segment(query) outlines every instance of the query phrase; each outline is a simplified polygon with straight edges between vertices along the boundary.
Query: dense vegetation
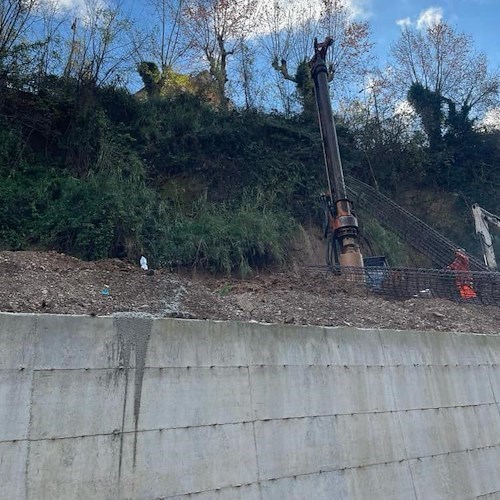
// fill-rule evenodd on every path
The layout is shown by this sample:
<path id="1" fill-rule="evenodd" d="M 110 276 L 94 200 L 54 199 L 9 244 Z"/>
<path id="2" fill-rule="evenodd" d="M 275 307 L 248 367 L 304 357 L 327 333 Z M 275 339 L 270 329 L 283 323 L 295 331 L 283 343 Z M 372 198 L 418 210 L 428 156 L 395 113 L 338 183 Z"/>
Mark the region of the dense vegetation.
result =
<path id="1" fill-rule="evenodd" d="M 317 189 L 316 178 L 307 160 L 313 144 L 310 138 L 303 138 L 304 152 L 300 155 L 300 135 L 291 124 L 277 118 L 237 113 L 221 115 L 191 96 L 140 103 L 126 92 L 113 89 L 94 90 L 91 102 L 83 108 L 72 99 L 72 86 L 55 81 L 42 100 L 21 92 L 8 92 L 2 103 L 2 131 L 0 139 L 0 240 L 2 248 L 21 249 L 35 247 L 52 248 L 91 260 L 111 256 L 135 258 L 143 252 L 158 265 L 197 264 L 218 270 L 246 272 L 253 265 L 284 260 L 288 243 L 296 226 L 295 218 L 307 217 L 307 201 Z"/>
<path id="2" fill-rule="evenodd" d="M 318 196 L 325 184 L 322 153 L 306 56 L 312 48 L 304 44 L 295 75 L 289 73 L 287 61 L 272 53 L 278 91 L 284 100 L 275 107 L 264 100 L 257 106 L 258 84 L 254 74 L 256 52 L 246 43 L 228 47 L 232 35 L 215 32 L 215 53 L 198 54 L 208 60 L 207 70 L 189 75 L 172 70 L 176 58 L 163 51 L 159 64 L 143 61 L 130 70 L 130 53 L 124 35 L 130 24 L 119 12 L 94 1 L 83 25 L 71 24 L 72 41 L 64 46 L 55 27 L 44 39 L 40 25 L 47 31 L 60 14 L 40 15 L 40 2 L 2 0 L 0 31 L 0 249 L 50 248 L 91 260 L 112 256 L 136 259 L 143 253 L 157 266 L 197 265 L 216 271 L 247 273 L 253 267 L 285 261 L 298 226 L 322 222 L 322 208 Z M 374 70 L 366 101 L 351 100 L 336 121 L 344 170 L 382 190 L 464 246 L 475 245 L 469 207 L 475 201 L 496 214 L 500 212 L 500 129 L 479 127 L 477 120 L 496 105 L 500 79 L 489 73 L 484 59 L 472 52 L 472 41 L 440 22 L 423 34 L 406 27 L 394 56 L 400 70 L 393 82 Z M 341 2 L 334 2 L 337 10 L 325 9 L 322 30 L 334 19 L 341 25 L 339 44 L 346 52 L 330 62 L 337 78 L 355 78 L 350 68 L 367 75 L 366 57 L 370 48 L 366 23 L 352 23 Z M 404 246 L 374 220 L 362 221 L 363 241 L 377 253 L 387 253 L 394 264 L 411 264 Z M 404 66 L 408 50 L 415 54 L 437 45 L 457 57 L 436 62 L 436 84 L 418 74 L 422 68 Z M 131 94 L 121 82 L 127 72 L 139 72 L 145 85 L 139 97 Z M 226 83 L 240 73 L 244 99 L 229 94 Z M 471 69 L 465 77 L 446 80 L 442 73 L 462 75 L 458 60 Z M 412 113 L 394 113 L 394 106 L 405 98 Z M 241 69 L 228 67 L 228 57 L 242 54 Z M 240 26 L 242 41 L 250 37 L 247 24 Z M 228 4 L 212 0 L 215 10 Z M 268 36 L 282 37 L 281 31 Z"/>
<path id="3" fill-rule="evenodd" d="M 3 249 L 50 248 L 92 260 L 112 256 L 135 258 L 144 252 L 157 265 L 201 265 L 210 269 L 246 272 L 253 266 L 271 262 L 283 262 L 297 225 L 322 220 L 318 197 L 324 183 L 320 138 L 315 122 L 246 110 L 221 113 L 192 96 L 152 99 L 142 103 L 121 89 L 92 89 L 84 107 L 75 99 L 76 89 L 71 83 L 54 79 L 40 96 L 17 90 L 5 91 L 1 104 L 0 167 L 0 242 Z M 485 163 L 500 165 L 500 134 L 469 131 L 459 141 L 451 134 L 437 154 L 420 142 L 418 133 L 408 143 L 388 133 L 369 132 L 370 122 L 360 135 L 351 131 L 345 122 L 338 126 L 345 169 L 369 183 L 374 172 L 379 186 L 396 198 L 413 189 L 454 200 L 462 208 L 475 199 L 497 211 L 499 202 L 495 195 L 500 177 L 498 169 L 485 168 Z M 395 243 L 372 222 L 365 225 L 382 252 Z M 439 215 L 439 224 L 453 223 L 459 212 Z M 432 201 L 427 200 L 427 219 L 436 216 Z M 466 234 L 460 226 L 454 233 L 463 240 Z M 370 141 L 363 142 L 363 134 L 370 134 Z M 445 202 L 438 210 L 448 209 Z"/>

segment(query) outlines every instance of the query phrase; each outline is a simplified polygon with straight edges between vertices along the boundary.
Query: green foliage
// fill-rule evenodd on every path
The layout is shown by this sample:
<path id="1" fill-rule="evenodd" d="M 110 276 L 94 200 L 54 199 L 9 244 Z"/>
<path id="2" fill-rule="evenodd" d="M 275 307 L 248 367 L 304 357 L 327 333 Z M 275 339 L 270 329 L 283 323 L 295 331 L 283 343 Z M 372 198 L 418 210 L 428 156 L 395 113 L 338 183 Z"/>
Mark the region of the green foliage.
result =
<path id="1" fill-rule="evenodd" d="M 196 97 L 189 95 L 184 95 L 178 98 L 167 98 L 147 101 L 142 105 L 140 114 L 133 127 L 135 136 L 142 155 L 147 161 L 155 175 L 172 174 L 194 169 L 199 161 L 202 150 L 201 137 L 204 132 L 211 127 L 216 118 L 214 111 L 199 101 Z"/>
<path id="2" fill-rule="evenodd" d="M 16 173 L 3 178 L 0 184 L 0 198 L 2 202 L 0 205 L 0 249 L 12 249 L 16 250 L 25 248 L 36 240 L 36 221 L 39 215 L 38 203 L 41 198 L 41 194 L 44 190 L 44 180 L 31 178 Z"/>
<path id="3" fill-rule="evenodd" d="M 299 167 L 296 159 L 287 170 L 274 159 L 264 160 L 256 148 L 254 155 L 258 168 L 250 173 L 245 164 L 255 146 L 248 143 L 267 122 L 261 117 L 246 132 L 242 115 L 233 115 L 228 122 L 211 108 L 205 107 L 193 96 L 136 103 L 120 92 L 107 88 L 94 93 L 81 109 L 64 94 L 52 93 L 51 106 L 57 119 L 68 131 L 66 135 L 33 138 L 34 134 L 20 124 L 2 129 L 0 136 L 0 171 L 3 181 L 0 186 L 0 244 L 3 249 L 50 248 L 87 259 L 97 259 L 116 256 L 135 259 L 144 252 L 155 265 L 199 266 L 219 272 L 248 274 L 254 267 L 284 262 L 287 256 L 287 244 L 297 225 L 290 213 L 294 207 L 288 202 L 291 186 L 286 184 L 282 193 L 276 186 L 278 171 L 283 182 Z M 176 175 L 184 176 L 191 186 L 199 175 L 198 191 L 192 191 L 180 201 L 177 190 L 165 189 L 170 184 L 175 186 Z M 226 161 L 216 165 L 216 157 L 227 152 Z M 236 189 L 229 189 L 224 176 L 230 176 Z M 52 144 L 43 156 L 38 144 Z M 277 133 L 286 137 L 293 130 L 286 127 Z M 276 173 L 268 179 L 265 174 L 266 168 Z M 225 180 L 219 186 L 211 177 Z M 294 183 L 300 182 L 300 175 L 295 172 Z M 252 194 L 244 186 L 255 186 Z"/>
<path id="4" fill-rule="evenodd" d="M 126 182 L 119 178 L 108 175 L 97 175 L 93 178 L 84 180 L 73 177 L 58 175 L 55 171 L 43 172 L 39 170 L 17 174 L 6 179 L 0 186 L 0 195 L 3 201 L 0 210 L 0 246 L 4 248 L 21 249 L 36 247 L 50 248 L 86 259 L 96 259 L 114 256 L 136 256 L 140 251 L 140 238 L 143 220 L 142 211 L 148 209 L 152 193 L 143 186 Z"/>
<path id="5" fill-rule="evenodd" d="M 440 94 L 425 87 L 419 83 L 413 83 L 408 92 L 408 100 L 420 117 L 425 132 L 428 138 L 431 151 L 437 150 L 441 144 L 442 136 L 442 126 L 444 119 L 444 115 L 442 107 L 443 98 Z"/>
<path id="6" fill-rule="evenodd" d="M 370 249 L 373 255 L 383 255 L 387 257 L 389 265 L 399 267 L 409 266 L 409 254 L 407 245 L 395 234 L 381 226 L 375 218 L 364 215 L 361 226 L 362 235 L 364 239 L 370 242 Z"/>
<path id="7" fill-rule="evenodd" d="M 60 195 L 49 204 L 41 217 L 42 243 L 46 246 L 90 260 L 115 256 L 126 257 L 136 257 L 141 251 L 141 235 L 143 223 L 143 213 L 150 208 L 149 198 L 152 194 L 149 190 L 138 183 L 131 183 L 112 175 L 97 175 L 93 178 L 84 181 L 74 178 L 62 178 L 56 185 Z"/>
<path id="8" fill-rule="evenodd" d="M 426 168 L 429 156 L 422 133 L 409 136 L 403 133 L 401 122 L 396 118 L 386 120 L 383 125 L 375 118 L 367 121 L 364 125 L 355 135 L 352 149 L 357 153 L 357 157 L 353 159 L 354 165 L 352 171 L 354 176 L 365 182 L 377 186 L 387 192 L 396 192 L 412 187 L 422 185 L 427 175 Z"/>
<path id="9" fill-rule="evenodd" d="M 19 169 L 23 153 L 23 146 L 20 131 L 15 128 L 10 126 L 7 120 L 0 119 L 0 174 L 1 178 L 10 176 L 15 171 Z"/>
<path id="10" fill-rule="evenodd" d="M 138 66 L 138 72 L 142 79 L 148 97 L 158 97 L 160 94 L 160 85 L 161 75 L 160 71 L 155 63 L 143 61 Z"/>
<path id="11" fill-rule="evenodd" d="M 253 268 L 271 264 L 281 264 L 286 260 L 288 243 L 297 229 L 297 224 L 286 212 L 273 206 L 265 196 L 260 193 L 255 195 L 247 195 L 240 201 L 234 204 L 209 202 L 205 195 L 195 201 L 189 214 L 184 213 L 176 207 L 165 208 L 161 217 L 165 221 L 160 225 L 156 224 L 156 234 L 151 234 L 148 245 L 153 261 L 164 266 L 197 266 L 218 272 L 230 273 L 235 271 L 244 276 L 250 273 Z"/>
<path id="12" fill-rule="evenodd" d="M 314 92 L 314 84 L 311 75 L 311 71 L 309 65 L 309 61 L 303 60 L 298 66 L 296 71 L 295 80 L 297 87 L 297 98 L 302 107 L 302 115 L 304 119 L 313 121 L 317 114 L 316 107 L 316 102 Z"/>
<path id="13" fill-rule="evenodd" d="M 47 78 L 38 94 L 5 88 L 0 103 L 0 249 L 50 248 L 87 259 L 123 257 L 135 260 L 144 253 L 153 265 L 200 267 L 218 272 L 247 274 L 256 267 L 286 262 L 289 243 L 299 224 L 320 223 L 322 211 L 318 194 L 324 190 L 326 183 L 318 124 L 301 116 L 291 118 L 252 111 L 222 113 L 190 93 L 140 101 L 125 91 L 110 87 L 81 89 L 72 79 Z M 401 133 L 401 124 L 395 119 L 383 122 L 369 120 L 354 134 L 351 122 L 336 121 L 344 170 L 366 181 L 377 180 L 382 190 L 393 196 L 404 189 L 451 190 L 468 203 L 477 202 L 498 214 L 497 190 L 500 184 L 500 134 L 475 131 L 461 113 L 449 107 L 439 150 L 431 152 L 420 133 Z M 400 241 L 372 220 L 359 220 L 374 253 L 385 253 L 393 265 L 408 264 L 408 251 Z M 445 229 L 447 220 L 460 232 L 470 229 L 445 215 L 440 223 Z"/>

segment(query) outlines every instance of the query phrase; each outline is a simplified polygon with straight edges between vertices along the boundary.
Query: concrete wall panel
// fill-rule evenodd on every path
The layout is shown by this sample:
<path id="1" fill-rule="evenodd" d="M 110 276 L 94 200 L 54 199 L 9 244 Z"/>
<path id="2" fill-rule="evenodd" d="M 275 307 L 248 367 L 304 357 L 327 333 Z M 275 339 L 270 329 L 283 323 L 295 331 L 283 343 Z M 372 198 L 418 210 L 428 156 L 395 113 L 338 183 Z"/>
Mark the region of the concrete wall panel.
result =
<path id="1" fill-rule="evenodd" d="M 112 319 L 104 317 L 55 315 L 38 315 L 37 320 L 37 341 L 36 364 L 35 369 L 87 369 L 110 368 L 118 366 L 120 346 L 118 340 L 118 335 Z"/>
<path id="2" fill-rule="evenodd" d="M 487 494 L 481 495 L 475 498 L 482 500 L 500 500 L 500 491 L 496 491 L 498 492 L 494 492 Z"/>
<path id="3" fill-rule="evenodd" d="M 492 448 L 475 450 L 458 453 L 442 455 L 410 461 L 418 498 L 425 499 L 431 498 L 436 500 L 443 499 L 465 500 L 500 491 L 500 476 L 499 472 L 500 456 L 500 446 Z"/>
<path id="4" fill-rule="evenodd" d="M 385 500 L 411 500 L 416 499 L 415 492 L 412 481 L 410 468 L 407 462 L 394 463 L 380 464 L 372 466 L 348 469 L 345 473 L 348 494 L 343 498 L 358 499 L 366 499 L 379 498 Z"/>
<path id="5" fill-rule="evenodd" d="M 358 414 L 333 417 L 323 417 L 255 422 L 255 428 L 261 478 L 268 479 L 313 473 L 322 470 L 336 470 L 342 468 L 403 460 L 405 456 L 403 441 L 396 415 L 391 412 L 381 414 Z"/>
<path id="6" fill-rule="evenodd" d="M 451 335 L 450 339 L 454 347 L 454 362 L 465 365 L 472 364 L 472 365 L 485 364 L 492 364 L 500 362 L 500 335 L 480 335 L 457 334 Z M 500 334 L 500 326 L 499 331 Z"/>
<path id="7" fill-rule="evenodd" d="M 126 430 L 135 430 L 135 416 L 139 415 L 138 428 L 144 430 L 242 422 L 251 420 L 251 402 L 247 367 L 233 368 L 227 367 L 195 368 L 146 368 L 143 375 L 141 395 L 139 401 L 135 381 L 135 370 L 130 371 L 127 397 Z"/>
<path id="8" fill-rule="evenodd" d="M 260 490 L 260 486 L 257 484 L 253 484 L 249 485 L 245 485 L 234 487 L 228 487 L 217 490 L 210 491 L 171 497 L 167 500 L 262 500 Z"/>
<path id="9" fill-rule="evenodd" d="M 495 401 L 499 404 L 500 409 L 500 364 L 489 367 L 490 384 L 493 392 Z"/>
<path id="10" fill-rule="evenodd" d="M 30 448 L 28 474 L 28 498 L 35 500 L 52 500 L 56 499 L 75 500 L 108 500 L 117 498 L 118 474 L 118 469 L 120 450 L 120 437 L 112 436 L 95 436 L 80 438 L 34 441 L 30 442 Z"/>
<path id="11" fill-rule="evenodd" d="M 248 364 L 253 365 L 369 365 L 384 365 L 383 356 L 377 331 L 371 330 L 359 330 L 351 328 L 327 328 L 307 326 L 289 325 L 285 328 L 281 325 L 261 325 L 254 323 L 240 324 L 240 330 L 244 335 L 247 344 Z"/>
<path id="12" fill-rule="evenodd" d="M 0 441 L 27 439 L 28 433 L 30 414 L 31 388 L 31 381 L 33 373 L 31 370 L 2 370 L 0 373 Z"/>
<path id="13" fill-rule="evenodd" d="M 500 336 L 366 330 L 203 321 L 157 320 L 125 314 L 112 318 L 0 314 L 0 496 L 15 500 L 64 499 L 113 499 L 196 498 L 202 500 L 256 500 L 358 498 L 388 499 L 495 498 L 500 490 L 500 368 Z"/>
<path id="14" fill-rule="evenodd" d="M 232 486 L 249 484 L 257 482 L 257 467 L 252 424 L 229 425 L 186 428 L 162 431 L 142 432 L 126 435 L 124 442 L 124 458 L 122 472 L 122 490 L 124 494 L 136 499 L 160 498 L 190 493 L 201 492 Z"/>
<path id="15" fill-rule="evenodd" d="M 347 486 L 344 471 L 336 471 L 332 472 L 327 472 L 303 475 L 268 481 L 261 482 L 262 500 L 275 500 L 279 499 L 294 500 L 302 500 L 307 499 L 322 500 L 343 499 L 348 498 Z"/>
<path id="16" fill-rule="evenodd" d="M 146 366 L 153 367 L 182 367 L 239 366 L 246 365 L 246 358 L 244 338 L 239 331 L 239 324 L 231 322 L 213 322 L 172 320 L 155 320 L 152 330 L 147 353 Z"/>
<path id="17" fill-rule="evenodd" d="M 400 413 L 401 426 L 405 437 L 408 458 L 415 458 L 461 451 L 475 448 L 486 447 L 498 441 L 500 444 L 500 420 L 498 410 L 495 404 L 474 407 L 443 408 L 428 410 L 414 410 Z"/>
<path id="18" fill-rule="evenodd" d="M 491 364 L 500 364 L 500 324 L 498 327 L 498 335 L 484 335 L 481 340 L 485 343 L 488 349 L 489 357 L 484 359 L 478 359 L 478 363 L 483 363 L 488 362 Z M 473 340 L 474 336 L 469 335 L 465 335 L 468 339 L 469 344 L 473 345 L 474 341 Z"/>
<path id="19" fill-rule="evenodd" d="M 239 324 L 239 329 L 245 340 L 248 360 L 249 365 L 314 365 L 340 364 L 340 356 L 338 346 L 332 342 L 328 342 L 325 329 L 321 327 L 307 327 L 292 325 L 288 329 L 283 329 L 278 325 L 267 325 L 263 327 L 256 323 Z"/>
<path id="20" fill-rule="evenodd" d="M 121 429 L 123 406 L 125 390 L 125 375 L 123 370 L 60 370 L 35 372 L 34 380 L 32 408 L 31 439 L 39 439 L 61 437 L 75 437 L 98 434 L 109 434 Z"/>
<path id="21" fill-rule="evenodd" d="M 461 366 L 450 365 L 446 366 L 404 366 L 387 368 L 392 372 L 393 389 L 397 408 L 401 410 L 433 408 L 452 406 L 463 406 L 485 404 L 494 402 L 489 376 L 489 369 L 485 366 Z"/>
<path id="22" fill-rule="evenodd" d="M 395 405 L 391 387 L 391 375 L 386 368 L 375 366 L 322 366 L 256 366 L 250 368 L 253 402 L 256 419 L 271 419 L 293 417 L 329 415 L 393 410 Z"/>
<path id="23" fill-rule="evenodd" d="M 457 356 L 461 354 L 456 351 L 452 339 L 455 334 L 447 333 L 410 331 L 394 331 L 380 330 L 380 337 L 384 351 L 387 365 L 412 365 L 416 364 L 435 365 L 441 365 L 454 363 L 458 363 Z"/>
<path id="24" fill-rule="evenodd" d="M 20 441 L 18 442 L 0 442 L 0 498 L 11 500 L 24 500 L 26 497 L 25 480 L 26 476 L 26 467 L 28 452 L 28 441 Z"/>
<path id="25" fill-rule="evenodd" d="M 326 328 L 329 341 L 336 343 L 340 353 L 340 364 L 350 366 L 381 366 L 385 364 L 385 359 L 383 350 L 381 346 L 378 330 L 374 329 L 338 328 Z"/>
<path id="26" fill-rule="evenodd" d="M 36 315 L 22 315 L 4 313 L 0 313 L 0 370 L 9 369 L 29 368 L 33 366 L 33 358 L 35 346 L 35 328 L 37 319 Z"/>
<path id="27" fill-rule="evenodd" d="M 380 330 L 380 336 L 388 364 L 392 365 L 435 364 L 433 365 L 456 364 L 464 365 L 473 364 L 496 363 L 500 362 L 500 335 L 473 335 L 462 333 L 403 331 L 394 331 Z"/>

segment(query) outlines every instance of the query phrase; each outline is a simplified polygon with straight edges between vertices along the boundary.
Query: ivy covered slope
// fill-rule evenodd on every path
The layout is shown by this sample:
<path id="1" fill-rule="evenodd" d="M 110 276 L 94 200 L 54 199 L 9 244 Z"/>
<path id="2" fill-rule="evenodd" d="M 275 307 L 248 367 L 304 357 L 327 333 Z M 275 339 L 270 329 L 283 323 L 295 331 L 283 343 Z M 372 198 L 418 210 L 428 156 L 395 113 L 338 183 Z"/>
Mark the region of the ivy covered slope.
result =
<path id="1" fill-rule="evenodd" d="M 291 117 L 253 111 L 222 111 L 191 94 L 140 99 L 114 87 L 81 89 L 72 81 L 52 78 L 38 94 L 10 88 L 3 92 L 0 110 L 0 248 L 5 249 L 53 249 L 87 259 L 114 257 L 135 259 L 145 253 L 158 266 L 195 265 L 217 271 L 247 273 L 252 267 L 285 262 L 292 240 L 300 224 L 321 223 L 322 213 L 318 195 L 324 189 L 325 181 L 319 130 L 314 120 L 302 115 Z M 479 195 L 495 211 L 500 203 L 495 194 L 500 177 L 497 170 L 479 172 L 477 161 L 500 159 L 498 133 L 480 134 L 469 128 L 459 142 L 454 134 L 445 136 L 438 150 L 430 149 L 417 133 L 409 138 L 375 130 L 376 123 L 367 122 L 361 129 L 339 120 L 338 131 L 345 170 L 370 183 L 377 182 L 380 188 L 399 201 L 410 203 L 416 212 L 465 241 L 471 236 L 463 224 L 457 224 L 465 215 L 466 201 Z M 377 221 L 365 221 L 365 234 L 380 253 L 398 247 L 392 235 L 377 228 Z M 449 154 L 464 156 L 451 172 Z M 406 256 L 399 249 L 396 262 L 404 265 Z M 436 200 L 448 200 L 447 204 L 435 210 Z M 424 203 L 418 204 L 419 192 Z"/>
<path id="2" fill-rule="evenodd" d="M 489 65 L 486 55 L 476 49 L 473 38 L 436 16 L 421 25 L 408 18 L 387 50 L 388 67 L 377 67 L 369 22 L 360 18 L 345 0 L 311 0 L 305 7 L 301 2 L 244 0 L 183 0 L 140 2 L 110 2 L 52 2 L 4 0 L 0 9 L 0 249 L 52 249 L 87 259 L 114 257 L 136 259 L 144 253 L 154 266 L 196 266 L 220 272 L 247 274 L 252 268 L 285 263 L 300 225 L 323 222 L 319 196 L 326 184 L 309 61 L 314 51 L 313 40 L 333 36 L 327 63 L 344 171 L 368 182 L 465 247 L 474 249 L 475 242 L 470 207 L 475 202 L 494 213 L 500 212 L 500 72 Z M 395 236 L 365 215 L 361 221 L 363 251 L 386 254 L 392 264 L 419 265 Z M 140 78 L 143 88 L 133 95 L 126 89 L 137 88 Z"/>
<path id="3" fill-rule="evenodd" d="M 144 252 L 157 265 L 199 265 L 213 270 L 247 272 L 253 265 L 284 262 L 290 241 L 299 223 L 315 215 L 316 196 L 321 186 L 321 151 L 317 135 L 292 120 L 255 113 L 221 112 L 190 95 L 141 101 L 124 91 L 111 88 L 95 89 L 84 95 L 70 83 L 55 79 L 39 94 L 12 90 L 3 94 L 1 106 L 0 159 L 0 245 L 2 249 L 50 248 L 87 259 L 114 257 L 136 258 Z"/>

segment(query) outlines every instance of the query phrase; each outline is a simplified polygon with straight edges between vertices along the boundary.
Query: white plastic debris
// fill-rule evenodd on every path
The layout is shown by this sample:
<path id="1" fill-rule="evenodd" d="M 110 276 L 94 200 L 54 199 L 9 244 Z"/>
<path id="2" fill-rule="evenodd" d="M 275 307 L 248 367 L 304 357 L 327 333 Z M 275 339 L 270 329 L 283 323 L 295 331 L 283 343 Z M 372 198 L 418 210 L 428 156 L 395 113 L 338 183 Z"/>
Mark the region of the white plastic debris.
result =
<path id="1" fill-rule="evenodd" d="M 143 256 L 141 256 L 140 261 L 140 265 L 142 269 L 147 271 L 148 269 L 147 259 Z"/>

